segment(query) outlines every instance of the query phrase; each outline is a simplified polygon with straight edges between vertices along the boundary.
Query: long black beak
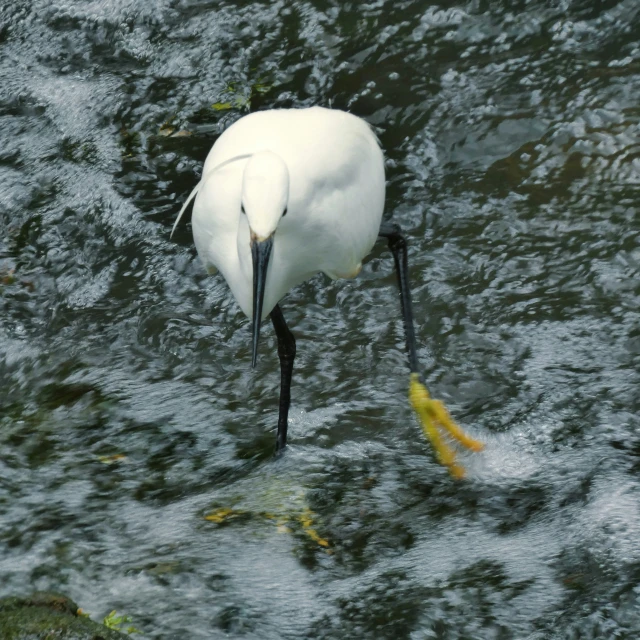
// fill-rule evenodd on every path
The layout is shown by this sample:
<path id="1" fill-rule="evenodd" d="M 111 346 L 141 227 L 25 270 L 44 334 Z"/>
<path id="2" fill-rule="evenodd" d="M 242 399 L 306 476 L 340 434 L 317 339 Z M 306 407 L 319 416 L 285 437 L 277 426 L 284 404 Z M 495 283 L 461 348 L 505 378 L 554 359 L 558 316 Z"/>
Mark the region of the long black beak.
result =
<path id="1" fill-rule="evenodd" d="M 252 331 L 253 336 L 252 353 L 252 368 L 256 365 L 264 296 L 268 265 L 273 245 L 273 235 L 265 240 L 260 241 L 254 238 L 251 239 L 251 247 L 253 266 L 253 308 Z"/>

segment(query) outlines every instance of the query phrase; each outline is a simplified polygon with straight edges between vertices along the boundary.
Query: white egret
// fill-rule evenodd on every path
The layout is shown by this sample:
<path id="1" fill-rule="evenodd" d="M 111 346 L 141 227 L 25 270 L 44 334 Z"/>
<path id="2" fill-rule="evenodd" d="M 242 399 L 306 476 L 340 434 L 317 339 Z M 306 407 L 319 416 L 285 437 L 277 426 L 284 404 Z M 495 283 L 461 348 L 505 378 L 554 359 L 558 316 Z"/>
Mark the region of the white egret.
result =
<path id="1" fill-rule="evenodd" d="M 191 225 L 197 251 L 207 269 L 219 268 L 243 312 L 252 320 L 252 367 L 256 363 L 261 321 L 270 315 L 276 333 L 281 367 L 281 386 L 276 451 L 282 450 L 286 445 L 291 380 L 296 345 L 278 303 L 291 288 L 321 271 L 333 278 L 355 278 L 378 237 L 386 238 L 396 263 L 411 376 L 409 397 L 440 460 L 456 476 L 463 476 L 463 468 L 455 462 L 453 450 L 442 439 L 438 426 L 469 449 L 480 450 L 483 445 L 464 434 L 452 421 L 442 403 L 430 398 L 419 371 L 408 281 L 406 241 L 395 224 L 381 223 L 384 206 L 385 178 L 383 155 L 376 136 L 365 121 L 349 113 L 317 107 L 304 109 L 274 110 L 253 113 L 238 120 L 219 137 L 205 161 L 201 179 L 191 193 L 174 224 L 174 230 L 190 201 L 195 198 Z"/>

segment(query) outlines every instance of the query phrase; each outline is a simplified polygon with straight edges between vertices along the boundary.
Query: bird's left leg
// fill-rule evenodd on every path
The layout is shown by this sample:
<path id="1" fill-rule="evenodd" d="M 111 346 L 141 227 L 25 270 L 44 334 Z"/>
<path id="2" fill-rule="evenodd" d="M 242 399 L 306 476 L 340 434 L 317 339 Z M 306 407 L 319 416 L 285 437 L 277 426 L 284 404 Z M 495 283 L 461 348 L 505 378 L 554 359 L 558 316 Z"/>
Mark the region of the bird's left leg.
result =
<path id="1" fill-rule="evenodd" d="M 290 408 L 290 391 L 293 367 L 296 351 L 296 344 L 295 339 L 287 325 L 279 305 L 276 305 L 270 315 L 277 337 L 279 358 L 281 367 L 281 381 L 279 407 L 279 416 L 276 441 L 276 454 L 286 447 L 289 406 Z"/>
<path id="2" fill-rule="evenodd" d="M 408 277 L 407 243 L 398 226 L 390 223 L 382 223 L 379 233 L 380 237 L 387 239 L 389 248 L 393 255 L 397 273 L 407 349 L 411 373 L 410 378 L 409 399 L 420 420 L 423 431 L 432 444 L 441 463 L 449 468 L 451 474 L 455 477 L 464 477 L 464 468 L 456 463 L 454 450 L 442 439 L 438 426 L 465 447 L 475 451 L 480 451 L 484 445 L 465 434 L 462 430 L 451 418 L 443 403 L 431 398 L 419 370 L 410 291 Z"/>

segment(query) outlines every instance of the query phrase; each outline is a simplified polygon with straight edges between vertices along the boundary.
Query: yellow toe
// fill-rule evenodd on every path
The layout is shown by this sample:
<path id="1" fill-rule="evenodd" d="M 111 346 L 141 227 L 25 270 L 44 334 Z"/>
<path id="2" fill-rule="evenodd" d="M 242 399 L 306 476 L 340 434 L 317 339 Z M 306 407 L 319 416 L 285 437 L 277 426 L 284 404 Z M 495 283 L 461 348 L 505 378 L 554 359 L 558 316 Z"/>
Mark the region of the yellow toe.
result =
<path id="1" fill-rule="evenodd" d="M 447 410 L 442 402 L 437 400 L 432 400 L 435 417 L 435 421 L 454 439 L 460 443 L 464 447 L 476 452 L 481 451 L 484 447 L 483 443 L 470 437 L 451 418 Z"/>
<path id="2" fill-rule="evenodd" d="M 302 513 L 298 516 L 298 520 L 302 526 L 304 533 L 313 541 L 317 544 L 325 548 L 329 547 L 329 543 L 326 539 L 321 537 L 313 527 L 313 516 L 315 515 L 309 508 L 305 508 Z"/>
<path id="3" fill-rule="evenodd" d="M 229 508 L 221 508 L 206 515 L 204 519 L 218 524 L 220 524 L 232 518 L 242 514 L 242 512 Z"/>

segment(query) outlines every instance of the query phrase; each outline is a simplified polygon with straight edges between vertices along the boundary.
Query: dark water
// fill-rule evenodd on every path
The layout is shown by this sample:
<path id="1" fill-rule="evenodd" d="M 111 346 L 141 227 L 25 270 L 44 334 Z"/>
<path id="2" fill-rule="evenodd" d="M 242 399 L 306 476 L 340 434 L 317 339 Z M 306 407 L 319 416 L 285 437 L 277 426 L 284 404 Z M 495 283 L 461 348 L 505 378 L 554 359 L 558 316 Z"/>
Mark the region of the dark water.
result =
<path id="1" fill-rule="evenodd" d="M 602 0 L 339 3 L 286 1 L 268 3 L 158 0 L 4 2 L 0 15 L 0 378 L 0 596 L 46 588 L 67 592 L 98 619 L 112 609 L 131 615 L 146 638 L 363 638 L 458 639 L 637 638 L 640 634 L 640 128 L 640 2 Z M 293 291 L 282 304 L 299 341 L 288 452 L 284 460 L 272 461 L 279 370 L 272 331 L 265 326 L 259 367 L 251 372 L 249 329 L 220 276 L 207 277 L 196 258 L 188 225 L 170 242 L 169 230 L 219 132 L 248 110 L 314 104 L 350 109 L 376 126 L 388 160 L 387 212 L 411 237 L 411 263 L 420 354 L 431 390 L 488 449 L 464 459 L 470 477 L 457 484 L 435 462 L 406 403 L 407 373 L 393 268 L 384 246 L 376 248 L 358 280 L 338 283 L 319 277 Z M 226 506 L 236 511 L 220 525 L 204 517 Z"/>

